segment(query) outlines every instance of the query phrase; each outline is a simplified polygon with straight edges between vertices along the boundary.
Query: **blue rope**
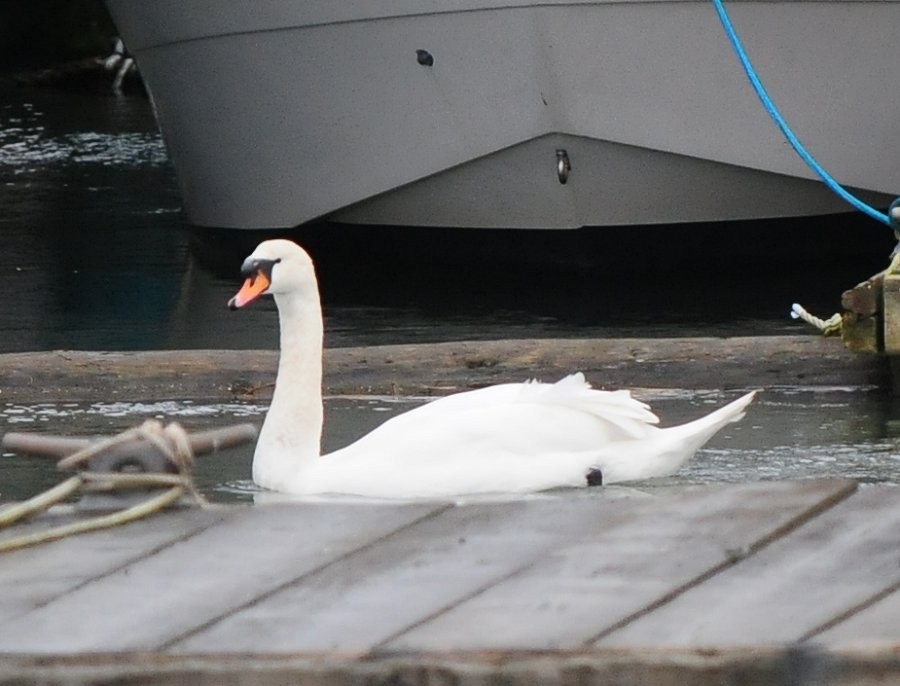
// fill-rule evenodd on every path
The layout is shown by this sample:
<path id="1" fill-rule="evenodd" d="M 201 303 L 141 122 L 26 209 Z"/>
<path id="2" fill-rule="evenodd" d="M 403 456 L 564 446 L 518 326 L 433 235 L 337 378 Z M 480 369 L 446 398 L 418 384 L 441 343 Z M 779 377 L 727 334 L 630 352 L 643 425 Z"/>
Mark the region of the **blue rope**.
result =
<path id="1" fill-rule="evenodd" d="M 889 216 L 873 208 L 847 191 L 823 168 L 807 150 L 793 132 L 777 109 L 757 75 L 730 20 L 721 0 L 712 0 L 724 29 L 757 95 L 765 108 L 797 153 L 833 192 L 857 209 L 874 219 L 892 227 L 893 225 Z"/>

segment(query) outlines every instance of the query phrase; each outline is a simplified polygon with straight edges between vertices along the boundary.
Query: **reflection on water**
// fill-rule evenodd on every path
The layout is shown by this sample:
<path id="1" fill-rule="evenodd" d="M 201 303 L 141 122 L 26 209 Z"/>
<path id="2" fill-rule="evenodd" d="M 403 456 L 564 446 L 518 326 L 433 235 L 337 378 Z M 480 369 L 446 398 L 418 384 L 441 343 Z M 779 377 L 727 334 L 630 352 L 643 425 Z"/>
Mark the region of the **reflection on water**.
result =
<path id="1" fill-rule="evenodd" d="M 180 236 L 180 206 L 172 173 L 146 103 L 131 99 L 114 99 L 14 90 L 0 108 L 0 238 L 5 256 L 1 266 L 5 282 L 14 286 L 17 297 L 0 310 L 0 345 L 4 351 L 67 348 L 154 347 L 166 339 L 164 321 L 178 301 L 179 284 L 187 262 L 186 236 Z"/>
<path id="2" fill-rule="evenodd" d="M 56 164 L 88 164 L 123 167 L 137 167 L 145 165 L 163 166 L 167 164 L 167 157 L 161 137 L 151 132 L 113 134 L 85 133 L 67 135 L 52 139 L 45 138 L 45 128 L 39 125 L 28 126 L 24 120 L 22 127 L 8 127 L 0 132 L 0 164 L 12 169 L 21 174 L 38 172 L 42 166 Z"/>
<path id="3" fill-rule="evenodd" d="M 635 485 L 641 488 L 694 484 L 834 476 L 851 477 L 861 481 L 900 484 L 900 457 L 895 446 L 900 430 L 900 407 L 873 390 L 857 389 L 808 390 L 787 388 L 763 392 L 743 421 L 725 428 L 675 476 Z M 0 406 L 0 431 L 31 431 L 85 435 L 113 434 L 152 418 L 178 422 L 192 430 L 249 421 L 260 424 L 267 406 L 248 402 L 205 404 L 172 401 L 160 403 L 118 403 L 10 405 Z M 324 442 L 326 452 L 342 447 L 394 415 L 426 401 L 414 398 L 340 398 L 327 399 Z M 215 502 L 251 501 L 260 491 L 249 481 L 252 447 L 245 446 L 198 458 L 196 477 L 199 489 Z M 688 421 L 722 405 L 735 396 L 714 391 L 643 391 L 636 395 L 651 403 L 665 426 Z M 8 455 L 3 456 L 3 480 L 0 484 L 0 501 L 25 498 L 62 480 L 49 461 Z"/>

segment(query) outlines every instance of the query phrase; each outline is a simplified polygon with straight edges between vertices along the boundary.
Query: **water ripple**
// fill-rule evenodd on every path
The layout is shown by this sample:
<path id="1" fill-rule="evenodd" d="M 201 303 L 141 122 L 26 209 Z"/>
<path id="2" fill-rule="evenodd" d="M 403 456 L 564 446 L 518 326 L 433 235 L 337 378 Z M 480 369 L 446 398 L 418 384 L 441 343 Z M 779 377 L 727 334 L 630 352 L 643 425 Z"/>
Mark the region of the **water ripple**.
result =
<path id="1" fill-rule="evenodd" d="M 67 134 L 56 137 L 46 137 L 43 127 L 11 128 L 0 129 L 0 165 L 10 167 L 19 172 L 33 170 L 37 167 L 61 163 L 80 164 L 92 164 L 110 167 L 135 167 L 158 166 L 166 164 L 168 159 L 163 141 L 157 133 L 147 132 L 118 133 L 114 134 L 91 132 Z"/>
<path id="2" fill-rule="evenodd" d="M 226 403 L 195 403 L 191 401 L 160 401 L 158 402 L 100 402 L 89 404 L 59 404 L 53 403 L 19 404 L 8 403 L 0 409 L 0 420 L 4 420 L 8 423 L 32 423 L 71 418 L 96 416 L 103 418 L 151 417 L 158 418 L 194 418 L 227 416 L 237 418 L 258 417 L 265 413 L 267 406 L 244 402 Z"/>

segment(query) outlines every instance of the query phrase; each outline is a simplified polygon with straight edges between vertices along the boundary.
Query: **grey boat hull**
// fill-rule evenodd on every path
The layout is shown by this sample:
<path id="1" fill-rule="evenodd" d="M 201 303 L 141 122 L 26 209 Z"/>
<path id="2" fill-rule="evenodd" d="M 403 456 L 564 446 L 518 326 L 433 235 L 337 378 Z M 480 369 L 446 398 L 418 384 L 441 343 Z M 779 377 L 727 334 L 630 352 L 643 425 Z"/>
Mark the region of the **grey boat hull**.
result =
<path id="1" fill-rule="evenodd" d="M 291 227 L 318 219 L 367 224 L 501 228 L 547 228 L 703 221 L 825 214 L 848 208 L 814 177 L 783 139 L 752 91 L 709 2 L 639 0 L 578 2 L 483 0 L 327 2 L 156 0 L 107 0 L 111 13 L 148 86 L 181 188 L 189 221 L 200 226 L 239 228 Z M 730 14 L 765 85 L 796 132 L 827 170 L 870 202 L 883 207 L 900 191 L 900 2 L 836 1 L 729 2 Z"/>

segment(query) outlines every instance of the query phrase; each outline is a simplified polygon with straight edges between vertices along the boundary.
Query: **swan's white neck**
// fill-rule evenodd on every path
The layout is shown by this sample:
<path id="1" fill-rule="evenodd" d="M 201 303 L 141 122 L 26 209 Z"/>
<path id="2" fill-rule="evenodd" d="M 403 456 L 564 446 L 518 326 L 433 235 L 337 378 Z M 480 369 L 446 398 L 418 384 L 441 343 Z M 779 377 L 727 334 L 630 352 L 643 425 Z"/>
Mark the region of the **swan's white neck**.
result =
<path id="1" fill-rule="evenodd" d="M 323 418 L 322 389 L 323 323 L 318 295 L 313 288 L 313 293 L 293 293 L 276 295 L 275 299 L 279 314 L 280 332 L 280 355 L 276 385 L 271 403 L 258 440 L 253 463 L 253 477 L 255 482 L 267 488 L 285 491 L 285 483 L 301 481 L 315 465 L 320 455 Z"/>

